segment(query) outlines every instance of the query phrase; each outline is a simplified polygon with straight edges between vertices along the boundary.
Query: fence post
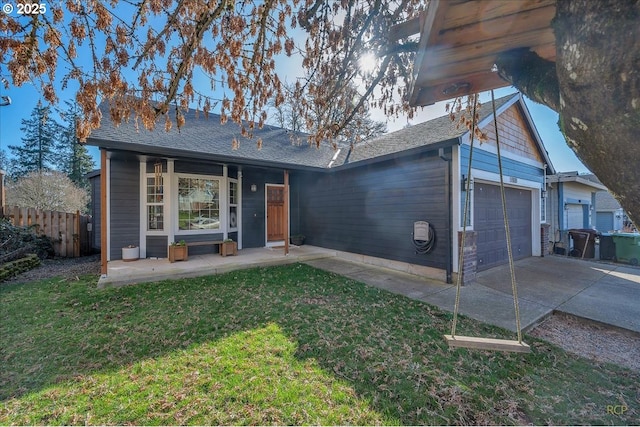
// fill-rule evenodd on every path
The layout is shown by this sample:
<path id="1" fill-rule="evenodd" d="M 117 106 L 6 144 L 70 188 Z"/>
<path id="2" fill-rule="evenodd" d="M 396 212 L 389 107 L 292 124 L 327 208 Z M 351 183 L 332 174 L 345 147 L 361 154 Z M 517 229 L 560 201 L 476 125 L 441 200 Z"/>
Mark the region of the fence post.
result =
<path id="1" fill-rule="evenodd" d="M 74 235 L 73 233 L 74 239 L 74 257 L 79 257 L 80 255 L 80 241 L 81 237 L 80 222 L 80 214 L 79 210 L 77 210 L 74 217 Z"/>

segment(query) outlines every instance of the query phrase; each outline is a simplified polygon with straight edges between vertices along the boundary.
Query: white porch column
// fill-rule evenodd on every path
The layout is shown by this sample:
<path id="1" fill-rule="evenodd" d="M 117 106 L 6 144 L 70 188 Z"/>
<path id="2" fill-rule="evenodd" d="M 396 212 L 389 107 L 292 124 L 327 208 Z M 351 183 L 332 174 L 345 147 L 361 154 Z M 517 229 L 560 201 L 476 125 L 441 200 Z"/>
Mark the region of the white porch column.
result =
<path id="1" fill-rule="evenodd" d="M 147 199 L 146 176 L 147 171 L 146 170 L 147 164 L 146 159 L 139 162 L 139 192 L 140 196 L 139 221 L 139 255 L 141 259 L 145 259 L 147 257 L 146 252 L 146 241 L 147 219 L 146 205 Z"/>
<path id="2" fill-rule="evenodd" d="M 237 220 L 237 229 L 238 229 L 237 233 L 237 237 L 238 243 L 237 241 L 238 250 L 242 250 L 242 171 L 238 171 L 237 178 L 238 183 L 237 190 L 237 210 L 236 214 Z"/>
<path id="3" fill-rule="evenodd" d="M 176 241 L 176 231 L 178 228 L 176 221 L 178 220 L 178 206 L 176 205 L 178 202 L 178 182 L 174 177 L 174 164 L 173 159 L 167 159 L 167 176 L 162 179 L 162 191 L 164 203 L 164 225 L 167 236 L 167 244 L 169 244 Z"/>
<path id="4" fill-rule="evenodd" d="M 223 224 L 222 230 L 223 232 L 223 240 L 226 240 L 228 237 L 228 230 L 229 226 L 228 221 L 228 217 L 227 213 L 229 209 L 229 199 L 228 192 L 229 186 L 228 171 L 228 167 L 227 164 L 223 165 L 223 177 L 222 184 L 220 189 L 219 202 L 219 218 L 220 224 Z"/>

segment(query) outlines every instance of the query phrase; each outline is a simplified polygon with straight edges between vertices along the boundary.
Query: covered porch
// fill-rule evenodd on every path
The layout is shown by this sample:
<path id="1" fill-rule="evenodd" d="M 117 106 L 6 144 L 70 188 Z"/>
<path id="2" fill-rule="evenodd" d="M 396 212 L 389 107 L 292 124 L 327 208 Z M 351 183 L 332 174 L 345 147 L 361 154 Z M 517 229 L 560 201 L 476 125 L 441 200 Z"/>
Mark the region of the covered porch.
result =
<path id="1" fill-rule="evenodd" d="M 98 284 L 98 288 L 115 287 L 144 282 L 152 282 L 170 279 L 186 278 L 214 274 L 219 274 L 240 269 L 285 264 L 336 256 L 336 251 L 308 245 L 298 246 L 290 245 L 288 254 L 286 256 L 282 247 L 258 248 L 249 248 L 238 251 L 238 255 L 223 257 L 218 254 L 197 255 L 189 256 L 189 260 L 172 263 L 166 258 L 145 259 L 129 262 L 115 260 L 107 262 L 107 274 L 100 277 Z"/>

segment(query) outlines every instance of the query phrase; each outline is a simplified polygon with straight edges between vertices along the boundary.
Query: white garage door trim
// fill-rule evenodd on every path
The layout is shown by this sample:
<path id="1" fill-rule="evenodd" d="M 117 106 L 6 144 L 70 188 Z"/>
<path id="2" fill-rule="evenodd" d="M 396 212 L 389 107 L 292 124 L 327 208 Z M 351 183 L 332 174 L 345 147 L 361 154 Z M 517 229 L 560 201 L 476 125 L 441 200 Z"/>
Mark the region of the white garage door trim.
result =
<path id="1" fill-rule="evenodd" d="M 527 189 L 531 190 L 532 204 L 531 222 L 532 226 L 532 256 L 541 256 L 540 211 L 541 207 L 540 202 L 542 183 L 510 176 L 504 174 L 503 179 L 506 187 L 510 187 Z M 456 199 L 460 199 L 460 179 L 454 174 L 453 186 L 459 196 L 454 199 L 454 213 L 453 222 L 459 226 L 452 229 L 453 272 L 458 272 L 458 231 L 462 231 L 462 227 L 460 218 L 462 218 L 464 206 L 464 200 L 457 201 Z M 500 181 L 499 174 L 476 169 L 472 169 L 472 180 L 482 182 L 494 185 L 499 185 Z M 473 221 L 471 227 L 467 227 L 467 230 L 473 230 Z M 470 212 L 473 212 L 473 203 L 471 203 Z M 458 168 L 454 173 L 460 170 Z"/>

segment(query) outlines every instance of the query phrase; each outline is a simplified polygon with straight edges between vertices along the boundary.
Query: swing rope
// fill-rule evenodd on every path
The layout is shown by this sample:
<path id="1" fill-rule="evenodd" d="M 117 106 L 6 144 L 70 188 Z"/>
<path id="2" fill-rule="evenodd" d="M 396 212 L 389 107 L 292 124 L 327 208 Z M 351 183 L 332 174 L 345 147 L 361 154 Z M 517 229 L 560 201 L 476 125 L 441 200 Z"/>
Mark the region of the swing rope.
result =
<path id="1" fill-rule="evenodd" d="M 474 101 L 469 154 L 467 180 L 463 221 L 463 229 L 460 246 L 454 312 L 451 331 L 451 335 L 445 337 L 450 347 L 463 347 L 493 350 L 499 350 L 523 352 L 530 352 L 530 347 L 522 341 L 520 314 L 517 293 L 517 288 L 511 243 L 511 238 L 506 205 L 506 195 L 504 187 L 504 180 L 498 128 L 494 94 L 493 89 L 491 93 L 494 124 L 496 136 L 497 157 L 498 161 L 502 207 L 507 245 L 508 259 L 510 270 L 511 282 L 516 321 L 517 343 L 509 340 L 492 339 L 472 337 L 456 337 L 456 331 L 462 280 L 462 275 L 467 222 L 470 206 L 470 188 L 476 120 L 477 93 L 474 97 Z"/>
<path id="2" fill-rule="evenodd" d="M 496 134 L 496 139 L 497 155 L 499 170 L 502 204 L 505 232 L 507 242 L 508 262 L 509 260 L 511 282 L 515 313 L 517 337 L 519 343 L 522 343 L 522 338 L 519 306 L 517 292 L 517 288 L 511 241 L 511 237 L 506 205 L 506 196 L 504 186 L 503 170 L 498 128 L 494 94 L 494 90 L 491 90 L 491 94 L 494 122 L 494 126 Z"/>
<path id="3" fill-rule="evenodd" d="M 463 218 L 463 229 L 460 246 L 458 262 L 458 273 L 456 283 L 456 295 L 454 307 L 454 313 L 451 331 L 451 336 L 455 338 L 458 317 L 462 275 L 461 271 L 463 263 L 467 222 L 470 203 L 470 188 L 473 152 L 475 137 L 476 113 L 478 94 L 476 93 L 473 101 L 472 122 L 470 148 L 465 193 L 465 202 Z"/>

